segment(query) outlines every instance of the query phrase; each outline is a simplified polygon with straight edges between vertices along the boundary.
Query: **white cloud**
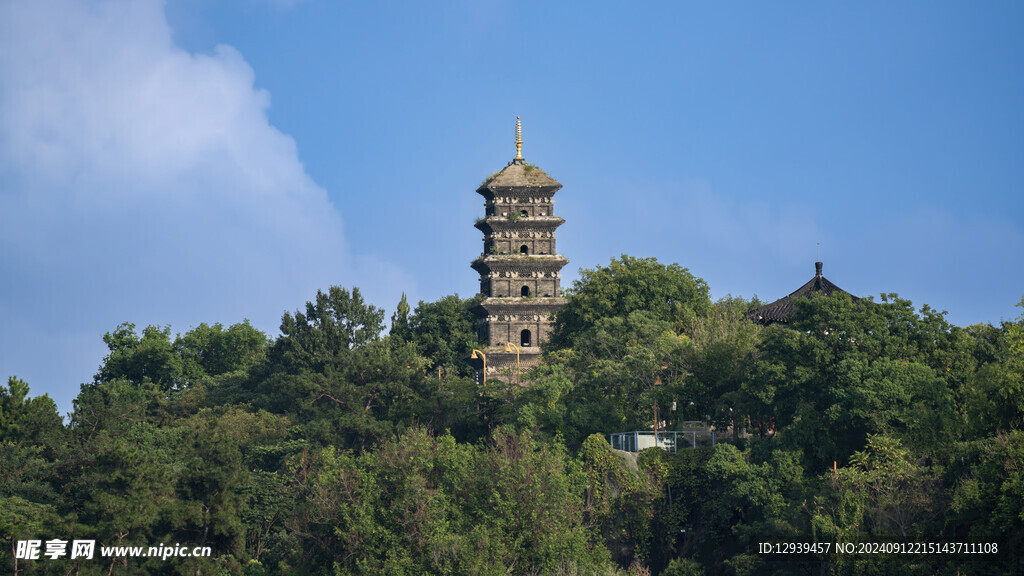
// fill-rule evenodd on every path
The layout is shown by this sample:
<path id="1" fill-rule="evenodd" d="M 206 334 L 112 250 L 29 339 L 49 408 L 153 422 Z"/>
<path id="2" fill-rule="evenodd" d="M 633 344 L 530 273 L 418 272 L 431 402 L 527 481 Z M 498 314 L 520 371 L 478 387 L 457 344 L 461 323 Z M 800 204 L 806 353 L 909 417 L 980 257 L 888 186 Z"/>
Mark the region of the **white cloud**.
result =
<path id="1" fill-rule="evenodd" d="M 353 285 L 341 220 L 324 190 L 308 177 L 298 157 L 294 141 L 268 124 L 269 93 L 254 88 L 254 71 L 234 48 L 219 45 L 212 54 L 192 54 L 175 45 L 160 1 L 35 0 L 31 2 L 0 2 L 0 278 L 4 320 L 0 344 L 30 355 L 48 342 L 23 342 L 17 335 L 19 322 L 44 327 L 56 342 L 71 325 L 96 330 L 96 339 L 122 321 L 170 323 L 181 332 L 201 321 L 235 322 L 247 317 L 272 330 L 283 309 L 296 309 L 317 290 L 333 283 Z M 0 370 L 26 377 L 25 362 L 14 362 L 14 352 L 0 360 Z M 89 379 L 95 364 L 73 382 Z M 396 275 L 385 266 L 381 276 Z"/>

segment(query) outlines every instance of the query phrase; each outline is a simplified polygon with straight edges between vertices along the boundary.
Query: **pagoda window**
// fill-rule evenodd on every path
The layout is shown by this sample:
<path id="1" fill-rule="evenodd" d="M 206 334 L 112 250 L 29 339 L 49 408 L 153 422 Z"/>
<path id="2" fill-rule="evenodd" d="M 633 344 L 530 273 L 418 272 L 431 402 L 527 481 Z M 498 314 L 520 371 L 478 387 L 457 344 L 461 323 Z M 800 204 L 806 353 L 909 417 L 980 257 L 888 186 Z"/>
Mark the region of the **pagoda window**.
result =
<path id="1" fill-rule="evenodd" d="M 528 246 L 524 244 L 524 245 L 521 246 L 519 250 L 520 254 L 524 255 L 528 255 L 529 254 L 529 250 Z"/>
<path id="2" fill-rule="evenodd" d="M 529 286 L 524 285 L 521 289 L 521 296 L 524 297 L 529 297 L 530 295 L 530 291 Z"/>
<path id="3" fill-rule="evenodd" d="M 520 346 L 525 347 L 532 347 L 531 340 L 531 334 L 530 330 L 521 330 L 521 342 Z"/>

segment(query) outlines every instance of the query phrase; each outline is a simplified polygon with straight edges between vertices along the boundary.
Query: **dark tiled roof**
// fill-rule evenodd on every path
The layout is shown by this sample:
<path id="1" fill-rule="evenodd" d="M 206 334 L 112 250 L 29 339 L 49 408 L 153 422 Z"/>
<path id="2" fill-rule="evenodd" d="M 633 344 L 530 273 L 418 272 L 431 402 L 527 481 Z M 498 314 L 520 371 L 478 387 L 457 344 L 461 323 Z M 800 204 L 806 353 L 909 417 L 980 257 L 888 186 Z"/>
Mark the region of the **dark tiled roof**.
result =
<path id="1" fill-rule="evenodd" d="M 822 262 L 815 262 L 816 273 L 814 277 L 795 291 L 788 295 L 771 303 L 756 308 L 746 313 L 745 318 L 754 322 L 767 325 L 774 323 L 788 323 L 795 310 L 793 302 L 795 298 L 809 297 L 813 294 L 819 292 L 827 296 L 837 292 L 847 293 L 822 275 Z M 850 295 L 853 300 L 858 300 L 858 297 Z"/>

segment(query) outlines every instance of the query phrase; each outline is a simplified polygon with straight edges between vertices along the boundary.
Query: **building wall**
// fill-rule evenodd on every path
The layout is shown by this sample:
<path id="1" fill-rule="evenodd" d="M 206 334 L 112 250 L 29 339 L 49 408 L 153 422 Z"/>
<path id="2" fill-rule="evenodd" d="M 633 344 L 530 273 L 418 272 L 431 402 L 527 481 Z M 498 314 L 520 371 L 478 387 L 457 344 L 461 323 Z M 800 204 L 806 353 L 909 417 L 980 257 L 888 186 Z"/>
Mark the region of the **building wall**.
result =
<path id="1" fill-rule="evenodd" d="M 522 247 L 526 246 L 528 255 L 551 255 L 555 253 L 555 236 L 553 232 L 539 231 L 518 231 L 511 237 L 505 237 L 495 234 L 484 239 L 483 254 L 513 255 L 522 253 Z"/>
<path id="2" fill-rule="evenodd" d="M 550 315 L 530 313 L 526 313 L 511 314 L 512 320 L 501 320 L 506 315 L 495 315 L 482 320 L 478 324 L 478 330 L 481 340 L 486 341 L 490 347 L 502 347 L 508 342 L 521 346 L 522 330 L 529 330 L 531 339 L 529 348 L 536 348 L 543 342 L 549 340 L 553 326 Z"/>
<path id="3" fill-rule="evenodd" d="M 499 196 L 489 200 L 485 204 L 485 214 L 491 216 L 508 216 L 514 212 L 520 213 L 521 217 L 525 211 L 525 216 L 531 217 L 540 216 L 554 216 L 552 199 L 548 196 L 533 197 Z"/>

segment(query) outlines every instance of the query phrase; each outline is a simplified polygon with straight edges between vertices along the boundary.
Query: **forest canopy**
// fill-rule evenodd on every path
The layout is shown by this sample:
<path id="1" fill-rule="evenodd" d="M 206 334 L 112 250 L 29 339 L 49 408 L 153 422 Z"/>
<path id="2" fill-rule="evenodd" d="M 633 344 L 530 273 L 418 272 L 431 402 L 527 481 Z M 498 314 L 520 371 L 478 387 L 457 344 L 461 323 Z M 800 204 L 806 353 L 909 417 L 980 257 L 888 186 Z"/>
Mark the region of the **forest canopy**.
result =
<path id="1" fill-rule="evenodd" d="M 478 301 L 453 295 L 412 307 L 403 295 L 387 328 L 384 310 L 366 302 L 358 288 L 330 287 L 281 320 L 280 335 L 273 339 L 245 323 L 201 325 L 175 335 L 169 327 L 120 324 L 101 337 L 109 350 L 94 376 L 82 386 L 66 420 L 48 396 L 31 396 L 29 384 L 12 375 L 0 389 L 0 562 L 14 574 L 689 574 L 1010 574 L 1024 572 L 1024 318 L 993 325 L 952 326 L 941 313 L 890 294 L 854 300 L 842 293 L 796 300 L 790 324 L 762 326 L 743 319 L 759 302 L 730 297 L 712 303 L 707 284 L 681 266 L 625 256 L 581 274 L 568 293 L 543 365 L 513 378 L 477 382 L 466 359 L 478 342 L 471 309 Z M 677 428 L 698 421 L 719 431 L 715 444 L 626 455 L 610 448 L 610 432 Z M 99 547 L 162 546 L 211 547 L 211 557 L 133 557 L 124 550 L 100 557 Z M 46 557 L 46 541 L 96 540 L 97 558 Z M 18 543 L 40 540 L 39 559 L 18 558 Z M 883 547 L 877 554 L 841 553 L 838 543 Z M 787 542 L 817 545 L 792 554 L 764 552 Z M 905 552 L 914 543 L 947 544 L 945 551 Z"/>

